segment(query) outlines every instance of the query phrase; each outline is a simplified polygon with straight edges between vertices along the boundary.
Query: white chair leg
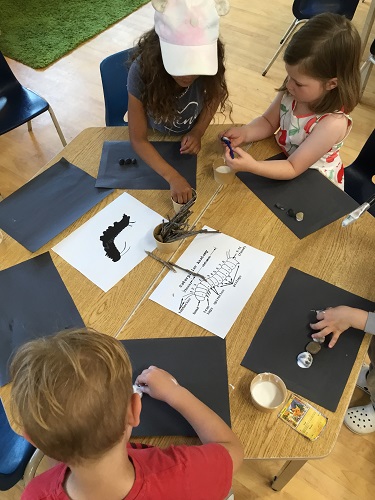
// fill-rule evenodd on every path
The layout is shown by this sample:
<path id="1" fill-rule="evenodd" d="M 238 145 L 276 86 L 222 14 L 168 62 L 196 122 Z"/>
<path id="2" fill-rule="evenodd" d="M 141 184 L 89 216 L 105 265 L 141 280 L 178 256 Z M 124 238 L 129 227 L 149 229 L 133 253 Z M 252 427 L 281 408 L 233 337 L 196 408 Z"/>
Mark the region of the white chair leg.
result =
<path id="1" fill-rule="evenodd" d="M 35 474 L 40 463 L 44 456 L 44 454 L 41 450 L 37 449 L 36 449 L 29 462 L 25 470 L 23 478 L 25 485 L 26 486 L 35 476 Z"/>
<path id="2" fill-rule="evenodd" d="M 30 132 L 32 131 L 32 124 L 30 119 L 27 123 L 29 133 Z"/>
<path id="3" fill-rule="evenodd" d="M 223 500 L 234 500 L 235 496 L 234 498 L 234 495 L 232 488 L 229 493 L 228 492 L 228 496 Z"/>
<path id="4" fill-rule="evenodd" d="M 371 54 L 370 55 L 366 62 L 361 66 L 360 70 L 361 76 L 361 85 L 360 98 L 362 98 L 363 93 L 367 84 L 369 78 L 373 67 L 375 63 L 375 56 Z"/>
<path id="5" fill-rule="evenodd" d="M 66 146 L 67 144 L 67 143 L 60 127 L 56 117 L 50 105 L 48 109 L 49 112 L 55 127 L 57 131 L 63 146 Z"/>
<path id="6" fill-rule="evenodd" d="M 308 21 L 306 20 L 300 20 L 294 19 L 293 23 L 292 24 L 289 28 L 284 36 L 284 38 L 280 46 L 269 63 L 268 64 L 262 73 L 262 76 L 265 76 L 272 65 L 277 58 L 280 53 L 283 49 L 286 43 L 295 30 L 298 24 Z"/>
<path id="7" fill-rule="evenodd" d="M 280 43 L 281 44 L 283 44 L 284 40 L 289 37 L 290 33 L 294 30 L 296 25 L 297 19 L 294 19 L 290 26 L 288 28 L 283 37 L 281 38 Z"/>

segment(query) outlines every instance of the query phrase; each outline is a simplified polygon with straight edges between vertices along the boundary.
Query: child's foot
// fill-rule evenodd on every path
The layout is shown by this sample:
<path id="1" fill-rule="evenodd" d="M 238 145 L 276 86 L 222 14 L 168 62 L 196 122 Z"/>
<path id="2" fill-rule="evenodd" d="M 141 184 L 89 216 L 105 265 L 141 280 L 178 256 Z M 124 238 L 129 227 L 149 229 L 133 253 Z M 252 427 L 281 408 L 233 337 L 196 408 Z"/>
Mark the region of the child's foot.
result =
<path id="1" fill-rule="evenodd" d="M 357 387 L 361 388 L 363 391 L 369 394 L 369 390 L 368 390 L 366 378 L 369 372 L 369 365 L 363 363 L 361 370 L 356 383 Z"/>
<path id="2" fill-rule="evenodd" d="M 346 413 L 344 420 L 344 424 L 353 432 L 357 434 L 366 434 L 371 433 L 375 431 L 375 410 L 374 406 L 371 402 L 370 404 L 364 406 L 360 406 L 349 408 Z"/>

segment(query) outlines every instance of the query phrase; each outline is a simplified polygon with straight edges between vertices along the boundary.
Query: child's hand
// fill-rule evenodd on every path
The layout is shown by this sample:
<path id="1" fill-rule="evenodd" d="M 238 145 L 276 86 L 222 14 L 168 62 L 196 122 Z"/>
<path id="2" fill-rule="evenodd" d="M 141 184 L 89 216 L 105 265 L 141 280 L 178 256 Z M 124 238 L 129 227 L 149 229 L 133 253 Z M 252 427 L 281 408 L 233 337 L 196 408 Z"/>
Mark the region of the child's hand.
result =
<path id="1" fill-rule="evenodd" d="M 346 306 L 337 306 L 339 307 L 329 308 L 324 311 L 319 311 L 317 314 L 318 323 L 311 323 L 310 326 L 313 330 L 321 330 L 317 333 L 311 336 L 314 338 L 324 337 L 332 333 L 333 334 L 329 344 L 330 348 L 334 346 L 342 333 L 351 327 L 357 328 L 363 330 L 365 326 L 368 315 L 367 311 L 364 311 Z"/>
<path id="2" fill-rule="evenodd" d="M 228 138 L 231 142 L 231 144 L 232 148 L 240 146 L 242 143 L 246 142 L 246 138 L 244 128 L 242 127 L 233 127 L 219 134 L 219 139 L 224 136 Z"/>
<path id="3" fill-rule="evenodd" d="M 164 370 L 151 365 L 149 368 L 144 370 L 136 379 L 135 384 L 139 385 L 143 393 L 147 394 L 154 398 L 165 402 L 174 390 L 175 391 L 177 387 L 180 387 L 174 377 Z"/>
<path id="4" fill-rule="evenodd" d="M 179 175 L 170 181 L 170 188 L 171 196 L 176 203 L 182 204 L 187 203 L 192 197 L 192 188 L 183 176 Z"/>
<path id="5" fill-rule="evenodd" d="M 225 149 L 225 163 L 235 171 L 251 171 L 251 165 L 254 160 L 252 156 L 239 147 L 233 148 L 233 150 L 237 155 L 233 160 L 230 155 L 230 151 L 227 146 Z"/>
<path id="6" fill-rule="evenodd" d="M 181 143 L 180 153 L 183 154 L 193 154 L 197 155 L 199 152 L 201 148 L 201 135 L 192 130 L 182 138 Z"/>

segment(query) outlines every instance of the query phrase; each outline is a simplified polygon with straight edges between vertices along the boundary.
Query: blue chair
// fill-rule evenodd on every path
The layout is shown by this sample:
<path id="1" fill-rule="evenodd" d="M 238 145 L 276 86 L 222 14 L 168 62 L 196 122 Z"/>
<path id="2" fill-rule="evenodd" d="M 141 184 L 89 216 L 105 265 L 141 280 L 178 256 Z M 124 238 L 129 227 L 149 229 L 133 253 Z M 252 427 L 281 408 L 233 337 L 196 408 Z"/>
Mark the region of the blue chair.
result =
<path id="1" fill-rule="evenodd" d="M 22 437 L 14 432 L 10 426 L 1 400 L 0 401 L 0 491 L 5 491 L 13 487 L 17 482 L 23 478 L 26 484 L 34 477 L 37 468 L 44 455 L 41 451 L 37 449 Z"/>
<path id="2" fill-rule="evenodd" d="M 353 17 L 358 4 L 360 0 L 294 0 L 292 7 L 292 11 L 295 18 L 283 37 L 280 41 L 280 46 L 262 73 L 264 77 L 284 47 L 286 43 L 295 30 L 298 24 L 306 22 L 307 20 L 316 15 L 327 12 L 343 15 L 351 20 Z"/>
<path id="3" fill-rule="evenodd" d="M 131 48 L 119 52 L 107 57 L 101 62 L 100 67 L 105 106 L 105 118 L 106 126 L 122 126 L 127 125 L 124 116 L 128 109 L 128 103 L 127 80 L 129 65 L 130 67 L 131 56 L 135 49 Z"/>
<path id="4" fill-rule="evenodd" d="M 11 70 L 3 54 L 0 51 L 0 135 L 4 134 L 14 129 L 27 122 L 29 131 L 32 131 L 31 120 L 37 116 L 47 111 L 50 113 L 53 122 L 63 145 L 66 146 L 66 141 L 53 111 L 48 102 L 43 98 L 31 90 L 21 85 Z"/>
<path id="5" fill-rule="evenodd" d="M 375 192 L 375 164 L 374 160 L 375 156 L 375 128 L 372 133 L 364 145 L 358 156 L 351 165 L 345 168 L 345 179 L 344 188 L 345 192 L 360 204 L 362 204 L 368 200 Z M 375 206 L 373 206 L 367 211 L 375 217 Z"/>

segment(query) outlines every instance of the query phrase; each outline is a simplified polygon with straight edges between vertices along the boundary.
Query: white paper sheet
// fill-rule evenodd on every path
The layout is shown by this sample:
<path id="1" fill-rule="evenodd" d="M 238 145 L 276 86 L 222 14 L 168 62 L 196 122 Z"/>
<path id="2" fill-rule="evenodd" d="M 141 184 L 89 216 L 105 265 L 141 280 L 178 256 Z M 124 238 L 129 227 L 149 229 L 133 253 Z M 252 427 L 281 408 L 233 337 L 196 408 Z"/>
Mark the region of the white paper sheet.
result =
<path id="1" fill-rule="evenodd" d="M 223 338 L 224 338 L 270 265 L 274 257 L 241 242 L 227 235 L 220 233 L 197 236 L 177 262 L 181 266 L 203 275 L 207 281 L 177 269 L 177 273 L 170 272 L 149 297 L 154 301 L 194 323 Z"/>
<path id="2" fill-rule="evenodd" d="M 145 250 L 151 251 L 156 247 L 152 233 L 154 228 L 162 222 L 162 217 L 158 214 L 125 192 L 70 235 L 55 246 L 53 250 L 105 292 L 109 290 L 147 256 Z"/>

